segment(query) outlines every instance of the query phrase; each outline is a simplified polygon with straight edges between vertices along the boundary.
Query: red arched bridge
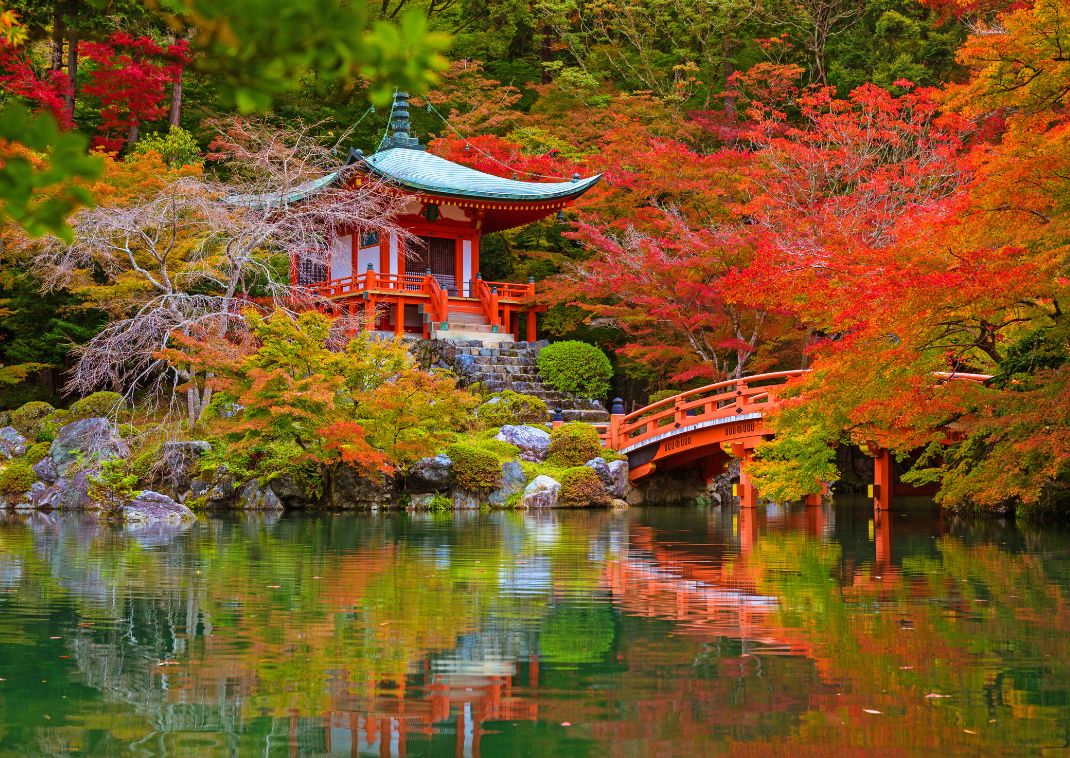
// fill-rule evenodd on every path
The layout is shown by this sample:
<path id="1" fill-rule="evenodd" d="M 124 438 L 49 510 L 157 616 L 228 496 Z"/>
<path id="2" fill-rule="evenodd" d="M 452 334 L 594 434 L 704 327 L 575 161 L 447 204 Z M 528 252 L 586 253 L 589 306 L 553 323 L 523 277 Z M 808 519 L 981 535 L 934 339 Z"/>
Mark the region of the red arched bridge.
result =
<path id="1" fill-rule="evenodd" d="M 599 426 L 604 444 L 628 456 L 631 481 L 638 482 L 656 471 L 698 468 L 708 480 L 722 472 L 731 458 L 740 460 L 740 481 L 736 489 L 742 507 L 755 507 L 758 494 L 747 470 L 755 449 L 763 441 L 774 436 L 765 418 L 778 404 L 777 392 L 789 381 L 804 374 L 806 369 L 762 374 L 724 381 L 680 393 L 625 415 L 620 399 L 615 401 L 610 423 Z M 876 444 L 868 444 L 861 449 L 874 459 L 874 481 L 870 489 L 876 509 L 886 510 L 890 507 L 893 491 L 891 455 Z M 942 378 L 981 381 L 989 379 L 985 374 L 939 374 Z M 820 504 L 818 493 L 807 498 L 807 504 Z"/>

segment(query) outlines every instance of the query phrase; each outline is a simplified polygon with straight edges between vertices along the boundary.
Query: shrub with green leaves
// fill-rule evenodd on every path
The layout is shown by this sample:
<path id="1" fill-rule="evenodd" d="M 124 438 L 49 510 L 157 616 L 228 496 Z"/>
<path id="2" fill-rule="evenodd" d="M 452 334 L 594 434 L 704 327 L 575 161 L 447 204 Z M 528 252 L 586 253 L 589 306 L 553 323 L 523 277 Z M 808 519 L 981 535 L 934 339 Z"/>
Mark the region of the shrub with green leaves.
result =
<path id="1" fill-rule="evenodd" d="M 80 419 L 96 417 L 117 417 L 125 408 L 125 399 L 118 393 L 106 391 L 93 393 L 77 401 L 70 406 L 70 418 L 75 419 Z"/>
<path id="2" fill-rule="evenodd" d="M 140 492 L 139 479 L 130 462 L 124 459 L 113 459 L 102 462 L 100 472 L 89 479 L 88 496 L 101 505 L 105 512 L 114 513 L 122 506 L 134 500 Z"/>
<path id="3" fill-rule="evenodd" d="M 474 444 L 468 443 L 459 443 L 449 447 L 446 452 L 453 462 L 452 475 L 455 483 L 464 490 L 477 491 L 494 489 L 499 485 L 501 478 L 501 465 L 497 456 L 493 453 Z"/>
<path id="4" fill-rule="evenodd" d="M 662 389 L 649 394 L 648 399 L 648 404 L 653 404 L 679 394 L 680 390 L 672 389 Z"/>
<path id="5" fill-rule="evenodd" d="M 601 399 L 606 397 L 609 392 L 613 371 L 609 360 L 603 351 L 592 345 L 578 341 L 564 341 L 550 344 L 540 352 L 538 358 L 538 368 L 540 376 L 554 389 L 578 395 L 582 397 Z"/>
<path id="6" fill-rule="evenodd" d="M 32 465 L 25 459 L 18 459 L 9 462 L 0 472 L 0 495 L 15 495 L 27 492 L 38 479 L 32 469 Z"/>
<path id="7" fill-rule="evenodd" d="M 11 425 L 20 433 L 28 439 L 37 441 L 46 427 L 46 420 L 55 410 L 50 404 L 40 401 L 33 401 L 25 404 L 11 413 Z"/>
<path id="8" fill-rule="evenodd" d="M 601 479 L 594 470 L 585 466 L 576 466 L 563 472 L 560 479 L 561 487 L 558 502 L 558 506 L 576 508 L 608 505 L 611 499 Z"/>
<path id="9" fill-rule="evenodd" d="M 545 423 L 549 417 L 549 411 L 545 402 L 534 396 L 515 392 L 511 390 L 505 390 L 492 395 L 491 399 L 479 407 L 476 414 L 486 426 L 499 428 L 504 425 Z"/>
<path id="10" fill-rule="evenodd" d="M 136 143 L 131 151 L 133 155 L 154 152 L 159 154 L 169 168 L 177 168 L 188 165 L 200 163 L 202 156 L 198 145 L 192 134 L 178 126 L 171 125 L 169 132 L 155 132 L 141 137 Z"/>
<path id="11" fill-rule="evenodd" d="M 591 459 L 604 456 L 605 450 L 601 445 L 597 429 L 589 424 L 578 422 L 570 422 L 557 427 L 551 431 L 547 463 L 556 466 L 581 466 Z"/>

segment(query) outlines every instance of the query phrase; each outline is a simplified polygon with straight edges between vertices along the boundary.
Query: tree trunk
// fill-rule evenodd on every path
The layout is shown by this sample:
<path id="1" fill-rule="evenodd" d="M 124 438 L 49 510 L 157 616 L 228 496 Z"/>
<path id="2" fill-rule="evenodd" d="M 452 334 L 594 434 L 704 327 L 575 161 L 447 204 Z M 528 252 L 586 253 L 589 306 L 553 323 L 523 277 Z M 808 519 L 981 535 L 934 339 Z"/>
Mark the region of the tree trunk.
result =
<path id="1" fill-rule="evenodd" d="M 542 40 L 540 48 L 540 61 L 544 64 L 549 63 L 553 59 L 552 40 L 552 36 L 553 27 L 549 24 L 544 24 L 542 31 Z M 552 80 L 549 69 L 544 65 L 542 67 L 541 84 L 549 84 Z"/>
<path id="2" fill-rule="evenodd" d="M 180 126 L 182 99 L 182 72 L 180 69 L 173 80 L 169 117 L 169 122 L 171 126 L 176 127 Z"/>
<path id="3" fill-rule="evenodd" d="M 53 11 L 53 22 L 51 48 L 51 55 L 50 70 L 54 71 L 58 71 L 62 70 L 64 61 L 63 58 L 65 29 L 63 7 L 62 0 L 54 0 Z"/>
<path id="4" fill-rule="evenodd" d="M 731 124 L 735 123 L 737 112 L 736 114 L 737 93 L 735 87 L 735 83 L 732 78 L 735 72 L 734 64 L 731 57 L 731 51 L 728 43 L 726 39 L 724 47 L 724 109 L 726 121 Z"/>
<path id="5" fill-rule="evenodd" d="M 67 64 L 67 71 L 70 82 L 70 88 L 66 96 L 66 107 L 70 120 L 73 126 L 76 97 L 78 65 L 78 46 L 79 44 L 77 36 L 72 32 L 68 47 Z"/>
<path id="6" fill-rule="evenodd" d="M 139 136 L 139 128 L 137 123 L 131 123 L 128 134 L 127 141 L 127 149 L 131 148 L 137 141 Z"/>

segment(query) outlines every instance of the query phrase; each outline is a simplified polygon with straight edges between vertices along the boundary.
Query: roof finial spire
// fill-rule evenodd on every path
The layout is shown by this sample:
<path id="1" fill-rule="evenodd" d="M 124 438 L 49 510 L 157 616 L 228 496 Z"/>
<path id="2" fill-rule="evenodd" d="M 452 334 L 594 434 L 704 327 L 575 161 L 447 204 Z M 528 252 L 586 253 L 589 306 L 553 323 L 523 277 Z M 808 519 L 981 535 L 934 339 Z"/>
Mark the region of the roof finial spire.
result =
<path id="1" fill-rule="evenodd" d="M 388 133 L 379 149 L 404 148 L 422 150 L 424 148 L 416 137 L 410 136 L 409 96 L 407 92 L 397 90 L 394 95 L 388 128 Z"/>

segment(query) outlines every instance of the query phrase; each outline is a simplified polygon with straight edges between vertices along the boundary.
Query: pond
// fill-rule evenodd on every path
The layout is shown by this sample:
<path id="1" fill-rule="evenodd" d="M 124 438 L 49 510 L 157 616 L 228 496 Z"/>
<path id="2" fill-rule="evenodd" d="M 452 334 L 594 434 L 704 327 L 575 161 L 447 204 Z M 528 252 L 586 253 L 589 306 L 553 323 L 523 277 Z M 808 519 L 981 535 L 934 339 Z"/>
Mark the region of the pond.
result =
<path id="1" fill-rule="evenodd" d="M 878 521 L 864 502 L 843 501 L 820 508 L 700 509 L 636 508 L 622 512 L 590 512 L 241 516 L 205 519 L 179 532 L 128 532 L 72 515 L 0 516 L 0 755 L 702 756 L 722 753 L 754 755 L 1033 755 L 1070 746 L 1070 533 L 940 517 L 931 504 L 919 503 Z"/>

